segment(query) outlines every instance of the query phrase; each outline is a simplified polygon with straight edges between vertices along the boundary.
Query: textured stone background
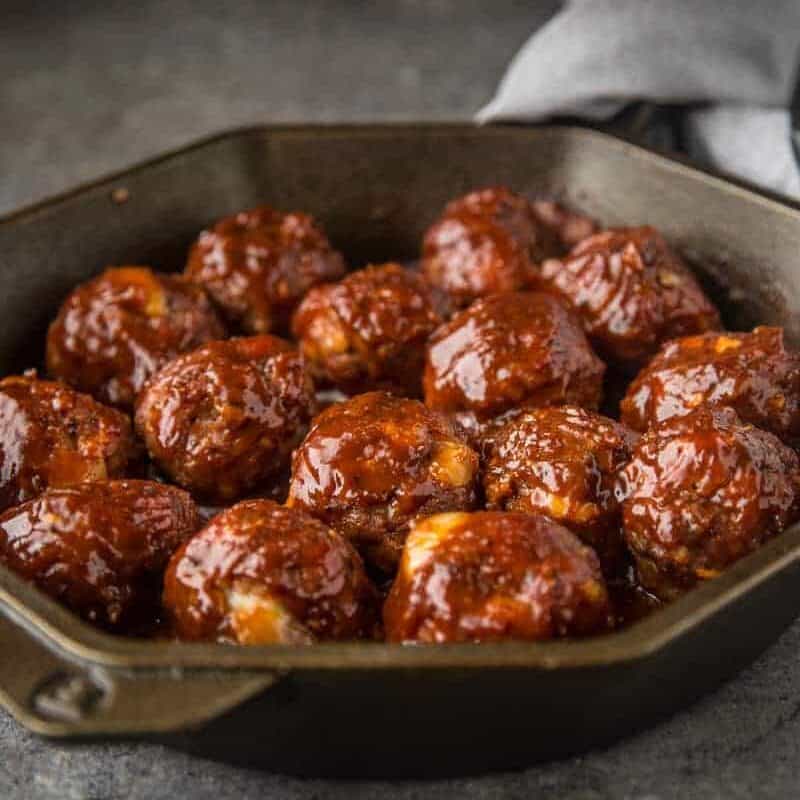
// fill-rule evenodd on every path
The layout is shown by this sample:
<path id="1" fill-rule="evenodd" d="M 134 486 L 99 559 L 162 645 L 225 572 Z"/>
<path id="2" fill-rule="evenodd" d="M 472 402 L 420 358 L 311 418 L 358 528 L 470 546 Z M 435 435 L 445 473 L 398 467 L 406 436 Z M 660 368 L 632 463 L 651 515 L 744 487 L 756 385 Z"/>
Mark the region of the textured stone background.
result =
<path id="1" fill-rule="evenodd" d="M 251 122 L 467 118 L 488 99 L 507 62 L 531 30 L 547 18 L 557 4 L 513 1 L 406 0 L 402 2 L 227 2 L 175 0 L 128 2 L 0 2 L 0 213 L 214 131 Z M 190 798 L 214 800 L 261 798 L 559 797 L 564 798 L 797 797 L 800 784 L 800 626 L 798 622 L 751 668 L 699 704 L 646 733 L 601 752 L 509 774 L 441 782 L 342 782 L 308 781 L 227 767 L 149 745 L 57 746 L 28 735 L 0 711 L 0 797 L 10 800 L 33 798 Z"/>

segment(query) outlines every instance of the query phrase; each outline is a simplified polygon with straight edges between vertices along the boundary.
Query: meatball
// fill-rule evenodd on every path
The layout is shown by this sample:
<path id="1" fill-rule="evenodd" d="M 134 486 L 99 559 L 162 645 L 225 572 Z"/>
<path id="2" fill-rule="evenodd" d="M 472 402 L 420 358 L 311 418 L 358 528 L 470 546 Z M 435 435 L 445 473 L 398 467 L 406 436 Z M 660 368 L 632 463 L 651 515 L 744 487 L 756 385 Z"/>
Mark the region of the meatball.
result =
<path id="1" fill-rule="evenodd" d="M 352 273 L 338 283 L 321 285 L 312 289 L 300 305 L 293 319 L 293 332 L 317 379 L 323 383 L 350 394 L 382 388 L 406 395 L 420 396 L 426 340 L 443 319 L 432 290 L 421 277 L 396 264 L 374 266 Z"/>
<path id="2" fill-rule="evenodd" d="M 548 259 L 537 269 L 533 283 L 537 288 L 554 292 L 564 299 L 579 313 L 591 341 L 601 355 L 623 369 L 640 366 L 666 339 L 721 328 L 718 311 L 707 297 L 681 258 L 673 252 L 659 233 L 651 227 L 610 229 L 585 239 L 575 246 L 564 259 Z"/>
<path id="3" fill-rule="evenodd" d="M 475 191 L 450 203 L 441 216 L 425 233 L 422 251 L 422 270 L 430 283 L 448 293 L 457 307 L 465 307 L 478 297 L 495 293 L 519 290 L 528 284 L 534 264 L 548 257 L 560 255 L 561 248 L 555 231 L 540 221 L 528 199 L 501 186 Z"/>
<path id="4" fill-rule="evenodd" d="M 377 620 L 377 593 L 367 577 L 360 556 L 346 539 L 316 519 L 296 509 L 285 508 L 269 500 L 249 500 L 238 503 L 215 517 L 173 556 L 165 577 L 164 604 L 179 636 L 191 640 L 214 640 L 241 644 L 306 643 L 318 640 L 372 638 Z"/>
<path id="5" fill-rule="evenodd" d="M 123 408 L 131 408 L 136 395 L 150 376 L 172 358 L 209 340 L 224 337 L 224 329 L 203 290 L 178 276 L 155 273 L 145 267 L 119 267 L 108 269 L 99 276 L 75 289 L 67 298 L 49 329 L 47 341 L 47 368 L 52 375 L 106 403 Z"/>
<path id="6" fill-rule="evenodd" d="M 633 453 L 633 458 L 621 474 L 619 495 L 622 500 L 624 536 L 636 562 L 639 579 L 645 588 L 667 600 L 701 580 L 716 576 L 722 569 L 751 551 L 798 519 L 798 490 L 800 486 L 800 462 L 797 455 L 772 434 L 742 422 L 733 409 L 702 406 L 684 417 L 670 419 L 644 434 Z"/>
<path id="7" fill-rule="evenodd" d="M 162 573 L 171 555 L 198 528 L 199 520 L 196 507 L 188 494 L 177 488 L 149 481 L 129 480 L 83 483 L 70 488 L 48 490 L 37 498 L 0 514 L 0 561 L 90 622 L 117 632 L 129 632 L 156 613 Z"/>
<path id="8" fill-rule="evenodd" d="M 309 289 L 321 282 L 337 280 L 345 274 L 345 262 L 310 215 L 299 213 L 283 213 L 266 205 L 219 220 L 210 230 L 202 232 L 190 251 L 185 273 L 188 278 L 204 287 L 230 323 L 237 329 L 246 333 L 287 332 L 293 311 Z"/>
<path id="9" fill-rule="evenodd" d="M 488 508 L 542 514 L 561 523 L 594 547 L 604 565 L 611 569 L 618 563 L 623 552 L 621 537 L 621 511 L 615 492 L 618 472 L 630 459 L 637 435 L 613 420 L 575 406 L 530 409 L 504 425 L 494 434 L 484 470 L 483 483 Z"/>
<path id="10" fill-rule="evenodd" d="M 61 488 L 84 482 L 124 476 L 127 468 L 139 461 L 140 452 L 134 440 L 129 419 L 119 411 L 102 405 L 89 396 L 77 392 L 59 383 L 42 380 L 27 374 L 23 376 L 9 376 L 0 381 L 0 510 L 32 499 L 48 488 Z"/>
<path id="11" fill-rule="evenodd" d="M 751 333 L 710 333 L 678 339 L 666 343 L 658 354 L 640 373 L 630 387 L 621 404 L 622 419 L 634 429 L 643 431 L 649 426 L 673 417 L 685 415 L 702 403 L 732 406 L 743 420 L 770 431 L 790 445 L 800 444 L 800 354 L 786 350 L 782 328 L 758 327 Z"/>
<path id="12" fill-rule="evenodd" d="M 478 478 L 478 456 L 465 442 L 460 431 L 444 417 L 431 411 L 418 401 L 396 397 L 382 392 L 372 392 L 331 407 L 316 418 L 306 439 L 295 452 L 287 504 L 307 511 L 349 537 L 361 550 L 366 560 L 381 569 L 390 571 L 395 568 L 407 532 L 414 515 L 473 508 L 476 503 L 476 486 Z"/>
<path id="13" fill-rule="evenodd" d="M 561 252 L 557 255 L 562 255 L 582 240 L 597 232 L 597 226 L 594 220 L 556 202 L 540 200 L 535 200 L 532 204 L 534 212 L 539 221 L 553 231 L 559 241 Z"/>
<path id="14" fill-rule="evenodd" d="M 153 376 L 137 399 L 135 419 L 136 427 L 155 463 L 173 480 L 208 501 L 224 502 L 241 496 L 288 467 L 291 451 L 301 440 L 313 415 L 315 406 L 314 386 L 299 355 L 287 342 L 267 334 L 261 336 L 213 342 L 175 359 Z"/>
<path id="15" fill-rule="evenodd" d="M 454 415 L 459 422 L 471 430 L 509 410 L 524 406 L 544 406 L 570 403 L 593 409 L 597 408 L 601 398 L 604 366 L 591 349 L 578 320 L 557 298 L 541 293 L 509 293 L 481 299 L 436 330 L 429 342 L 423 382 L 426 404 L 432 409 Z"/>
<path id="16" fill-rule="evenodd" d="M 493 641 L 510 639 L 539 640 L 599 633 L 610 628 L 611 612 L 609 597 L 596 554 L 567 529 L 545 517 L 517 512 L 441 513 L 417 522 L 408 537 L 397 576 L 384 606 L 384 625 L 388 641 L 446 642 Z"/>

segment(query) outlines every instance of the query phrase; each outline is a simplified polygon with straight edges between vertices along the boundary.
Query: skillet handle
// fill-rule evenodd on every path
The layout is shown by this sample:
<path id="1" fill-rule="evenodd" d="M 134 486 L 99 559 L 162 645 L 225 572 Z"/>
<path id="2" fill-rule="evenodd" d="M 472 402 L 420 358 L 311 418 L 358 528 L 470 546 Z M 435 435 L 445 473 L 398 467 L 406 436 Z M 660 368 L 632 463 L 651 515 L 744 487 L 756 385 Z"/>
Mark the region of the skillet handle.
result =
<path id="1" fill-rule="evenodd" d="M 210 669 L 155 669 L 132 672 L 69 659 L 29 632 L 12 618 L 7 609 L 0 608 L 0 705 L 10 712 L 18 722 L 37 734 L 58 737 L 161 734 L 199 726 L 224 713 L 276 683 L 280 675 L 274 672 L 248 671 L 235 672 Z"/>

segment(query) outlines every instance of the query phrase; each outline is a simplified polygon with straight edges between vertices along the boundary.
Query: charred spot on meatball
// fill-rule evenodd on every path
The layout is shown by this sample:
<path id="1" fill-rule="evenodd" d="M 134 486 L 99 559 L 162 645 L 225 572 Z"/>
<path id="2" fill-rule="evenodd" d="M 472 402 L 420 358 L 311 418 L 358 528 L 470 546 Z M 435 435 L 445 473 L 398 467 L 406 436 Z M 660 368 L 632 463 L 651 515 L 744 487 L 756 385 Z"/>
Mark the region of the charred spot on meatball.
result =
<path id="1" fill-rule="evenodd" d="M 33 374 L 10 376 L 0 380 L 0 510 L 32 499 L 48 488 L 63 488 L 79 483 L 121 477 L 140 464 L 141 451 L 134 439 L 130 422 L 127 416 L 59 383 L 39 379 Z"/>
<path id="2" fill-rule="evenodd" d="M 0 514 L 0 562 L 34 584 L 88 621 L 114 632 L 131 632 L 157 614 L 161 576 L 171 555 L 200 526 L 197 510 L 190 496 L 178 488 L 148 481 L 127 480 L 84 483 L 68 488 L 48 490 L 38 497 Z"/>
<path id="3" fill-rule="evenodd" d="M 383 392 L 371 392 L 331 407 L 316 418 L 307 437 L 294 454 L 288 504 L 311 513 L 344 534 L 358 546 L 367 561 L 385 571 L 394 571 L 409 526 L 416 515 L 474 508 L 477 502 L 478 456 L 466 443 L 462 433 L 445 417 L 429 410 L 419 401 L 397 397 Z"/>
<path id="4" fill-rule="evenodd" d="M 252 334 L 288 332 L 292 313 L 305 294 L 316 284 L 340 279 L 346 271 L 342 256 L 333 248 L 326 235 L 311 216 L 301 213 L 284 213 L 265 205 L 221 219 L 211 229 L 202 232 L 190 251 L 185 272 L 186 276 L 206 290 L 232 326 L 239 331 Z"/>
<path id="5" fill-rule="evenodd" d="M 389 642 L 480 642 L 516 639 L 539 640 L 595 634 L 608 630 L 611 624 L 611 610 L 608 593 L 596 554 L 571 532 L 548 518 L 531 514 L 487 511 L 483 512 L 438 514 L 418 521 L 408 536 L 397 576 L 384 606 L 384 626 Z"/>
<path id="6" fill-rule="evenodd" d="M 773 433 L 792 446 L 800 445 L 800 354 L 786 348 L 782 328 L 760 327 L 749 333 L 709 333 L 677 339 L 666 343 L 630 386 L 621 404 L 622 419 L 629 426 L 640 431 L 671 418 L 685 415 L 703 404 L 731 406 L 743 420 Z"/>
<path id="7" fill-rule="evenodd" d="M 530 409 L 504 424 L 492 437 L 483 474 L 483 485 L 488 509 L 536 513 L 552 518 L 574 532 L 595 549 L 604 567 L 609 573 L 621 564 L 624 551 L 621 534 L 621 509 L 615 493 L 619 471 L 627 464 L 638 436 L 620 423 L 576 406 Z"/>
<path id="8" fill-rule="evenodd" d="M 321 384 L 334 387 L 350 395 L 379 388 L 410 396 L 421 396 L 421 380 L 427 339 L 443 319 L 441 300 L 423 278 L 396 263 L 366 268 L 352 273 L 338 283 L 323 284 L 312 289 L 301 303 L 293 318 L 293 333 L 316 378 Z"/>
<path id="9" fill-rule="evenodd" d="M 99 276 L 73 290 L 67 298 L 49 329 L 47 340 L 47 367 L 50 374 L 106 403 L 125 409 L 131 408 L 136 395 L 150 376 L 171 359 L 208 341 L 225 336 L 224 328 L 203 290 L 179 276 L 156 273 L 145 267 L 118 267 L 108 269 Z"/>
<path id="10" fill-rule="evenodd" d="M 276 477 L 288 466 L 292 449 L 300 442 L 314 413 L 315 400 L 313 383 L 298 353 L 286 341 L 266 334 L 261 336 L 213 342 L 175 359 L 154 375 L 138 398 L 136 409 L 136 426 L 153 460 L 173 480 L 207 501 L 229 501 L 259 487 L 270 478 Z"/>
<path id="11" fill-rule="evenodd" d="M 639 366 L 658 350 L 661 343 L 670 338 L 719 329 L 721 324 L 718 312 L 680 256 L 671 249 L 659 232 L 651 227 L 610 229 L 581 240 L 564 259 L 547 259 L 535 270 L 533 285 L 561 296 L 580 316 L 590 340 L 604 358 L 618 367 L 629 370 Z"/>
<path id="12" fill-rule="evenodd" d="M 632 460 L 622 472 L 618 492 L 622 502 L 625 539 L 635 559 L 639 578 L 643 586 L 663 599 L 670 599 L 703 580 L 711 578 L 799 518 L 800 461 L 797 455 L 772 434 L 741 421 L 732 408 L 700 407 L 686 416 L 670 419 L 645 433 L 634 450 Z"/>
<path id="13" fill-rule="evenodd" d="M 605 366 L 592 350 L 578 320 L 559 299 L 543 293 L 509 293 L 480 299 L 437 329 L 429 341 L 423 383 L 426 404 L 431 408 L 454 416 L 459 422 L 472 431 L 503 413 L 516 408 L 570 404 L 596 409 L 601 399 Z"/>
<path id="14" fill-rule="evenodd" d="M 217 515 L 173 556 L 165 578 L 164 604 L 179 636 L 188 640 L 210 640 L 242 644 L 304 644 L 320 640 L 373 638 L 377 621 L 377 592 L 367 577 L 360 556 L 346 539 L 312 516 L 267 500 L 243 501 Z"/>

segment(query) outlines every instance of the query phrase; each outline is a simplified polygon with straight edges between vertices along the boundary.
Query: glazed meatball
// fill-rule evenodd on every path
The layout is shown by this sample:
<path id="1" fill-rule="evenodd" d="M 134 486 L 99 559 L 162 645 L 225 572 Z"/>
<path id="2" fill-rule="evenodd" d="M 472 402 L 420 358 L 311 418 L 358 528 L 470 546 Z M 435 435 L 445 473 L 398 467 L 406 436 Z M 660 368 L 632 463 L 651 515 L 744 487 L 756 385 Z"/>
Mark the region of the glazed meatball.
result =
<path id="1" fill-rule="evenodd" d="M 0 561 L 90 622 L 117 632 L 130 631 L 157 611 L 162 573 L 172 553 L 197 529 L 199 522 L 196 507 L 188 494 L 177 488 L 149 481 L 128 480 L 85 483 L 63 489 L 50 489 L 39 497 L 0 514 Z"/>
<path id="2" fill-rule="evenodd" d="M 533 283 L 538 288 L 554 292 L 568 302 L 580 316 L 591 341 L 601 355 L 618 367 L 629 369 L 639 366 L 656 351 L 661 343 L 669 338 L 719 329 L 721 324 L 717 310 L 704 293 L 683 260 L 673 252 L 659 233 L 651 227 L 609 229 L 583 240 L 563 259 L 548 259 L 537 269 Z"/>
<path id="3" fill-rule="evenodd" d="M 153 376 L 137 400 L 135 420 L 137 429 L 154 461 L 171 479 L 206 500 L 224 502 L 241 496 L 288 467 L 291 451 L 301 440 L 314 413 L 315 401 L 313 384 L 298 353 L 285 341 L 270 335 L 213 342 L 175 359 Z"/>
<path id="4" fill-rule="evenodd" d="M 395 567 L 413 516 L 451 510 L 472 509 L 475 505 L 478 474 L 478 456 L 465 442 L 459 430 L 444 417 L 431 411 L 418 401 L 396 397 L 382 392 L 372 392 L 331 407 L 316 418 L 307 437 L 294 454 L 288 505 L 306 510 L 347 536 L 360 548 L 366 560 L 381 569 L 391 572 Z"/>
<path id="5" fill-rule="evenodd" d="M 495 187 L 473 192 L 450 203 L 441 216 L 425 233 L 422 251 L 422 271 L 431 284 L 448 293 L 456 307 L 465 307 L 478 297 L 495 293 L 519 290 L 528 284 L 534 264 L 548 257 L 558 255 L 561 249 L 555 232 L 539 220 L 529 200 L 503 187 Z"/>
<path id="6" fill-rule="evenodd" d="M 798 518 L 798 490 L 800 486 L 800 462 L 796 454 L 772 434 L 741 421 L 732 408 L 701 407 L 685 416 L 671 419 L 644 433 L 621 477 L 619 492 L 622 502 L 625 539 L 635 559 L 640 582 L 662 599 L 669 599 L 699 581 L 716 576 L 722 569 L 750 552 Z"/>
<path id="7" fill-rule="evenodd" d="M 613 420 L 575 406 L 530 409 L 504 425 L 493 435 L 482 479 L 488 508 L 542 514 L 560 522 L 595 548 L 603 564 L 611 568 L 618 563 L 623 552 L 621 537 L 621 511 L 615 492 L 618 473 L 629 461 L 637 435 Z"/>
<path id="8" fill-rule="evenodd" d="M 560 245 L 560 255 L 564 254 L 579 242 L 597 232 L 598 228 L 594 220 L 587 216 L 553 201 L 535 200 L 532 204 L 533 210 L 539 222 L 553 231 Z"/>
<path id="9" fill-rule="evenodd" d="M 224 337 L 224 329 L 203 290 L 178 276 L 155 273 L 145 267 L 108 268 L 103 274 L 75 289 L 67 298 L 49 329 L 47 341 L 47 368 L 52 375 L 106 403 L 123 408 L 130 408 L 136 395 L 148 378 L 169 360 L 210 340 Z"/>
<path id="10" fill-rule="evenodd" d="M 242 501 L 216 516 L 173 556 L 165 577 L 164 603 L 179 637 L 191 640 L 214 640 L 239 644 L 304 643 L 320 640 L 368 638 L 374 635 L 377 618 L 377 593 L 367 577 L 360 556 L 346 539 L 314 518 L 298 510 L 286 508 L 267 500 Z"/>
<path id="11" fill-rule="evenodd" d="M 394 263 L 380 266 L 371 266 L 350 274 L 340 282 L 318 286 L 312 289 L 300 305 L 293 319 L 293 333 L 319 382 L 350 394 L 381 388 L 405 395 L 420 396 L 426 339 L 443 320 L 433 291 L 421 277 Z"/>
<path id="12" fill-rule="evenodd" d="M 596 554 L 565 528 L 545 517 L 518 512 L 441 513 L 417 522 L 408 536 L 398 573 L 384 607 L 384 625 L 388 641 L 436 642 L 493 641 L 512 639 L 540 640 L 600 633 L 610 628 L 611 611 L 609 598 Z"/>
<path id="13" fill-rule="evenodd" d="M 312 217 L 301 213 L 286 213 L 262 206 L 220 220 L 209 230 L 202 232 L 190 251 L 185 272 L 187 277 L 205 288 L 231 324 L 237 329 L 246 333 L 287 332 L 293 311 L 308 290 L 318 283 L 337 280 L 344 275 L 345 265 L 341 255 L 336 251 Z"/>
<path id="14" fill-rule="evenodd" d="M 9 376 L 0 381 L 0 510 L 32 499 L 48 488 L 62 488 L 79 483 L 123 476 L 129 466 L 134 466 L 139 460 L 140 452 L 134 440 L 129 419 L 119 411 L 102 405 L 89 396 L 77 392 L 59 383 L 36 379 L 35 375 Z"/>
<path id="15" fill-rule="evenodd" d="M 481 299 L 436 330 L 429 342 L 423 382 L 426 404 L 432 409 L 454 415 L 459 422 L 471 430 L 509 410 L 524 406 L 544 406 L 571 403 L 595 410 L 601 400 L 604 365 L 593 352 L 578 321 L 560 300 L 549 295 L 537 293 L 509 293 Z"/>
<path id="16" fill-rule="evenodd" d="M 710 333 L 678 339 L 666 343 L 658 354 L 640 373 L 630 387 L 621 404 L 622 419 L 634 429 L 644 431 L 647 427 L 673 417 L 685 415 L 701 404 L 714 404 L 732 406 L 743 420 L 770 431 L 790 445 L 800 444 L 800 354 L 786 349 L 782 328 L 758 327 L 751 333 Z"/>

